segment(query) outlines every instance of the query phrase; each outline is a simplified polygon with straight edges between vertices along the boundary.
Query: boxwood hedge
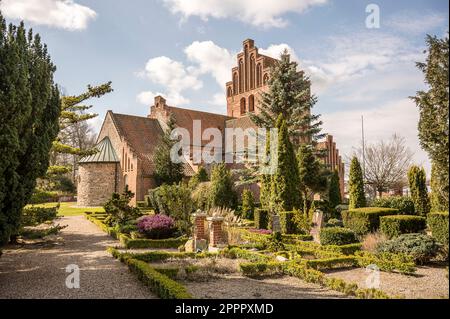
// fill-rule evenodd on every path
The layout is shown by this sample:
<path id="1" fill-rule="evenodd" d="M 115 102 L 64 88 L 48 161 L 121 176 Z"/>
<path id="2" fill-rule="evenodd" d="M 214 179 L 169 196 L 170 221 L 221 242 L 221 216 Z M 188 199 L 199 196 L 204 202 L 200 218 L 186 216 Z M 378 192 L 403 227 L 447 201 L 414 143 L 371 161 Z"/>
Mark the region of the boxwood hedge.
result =
<path id="1" fill-rule="evenodd" d="M 425 217 L 418 216 L 404 215 L 395 215 L 393 216 L 385 216 L 381 217 L 380 222 L 380 229 L 383 234 L 390 239 L 400 236 L 401 234 L 412 233 L 418 233 L 422 231 L 426 228 L 426 221 Z"/>
<path id="2" fill-rule="evenodd" d="M 396 209 L 379 207 L 367 207 L 365 208 L 360 208 L 343 211 L 342 215 L 344 226 L 351 229 L 359 236 L 365 235 L 365 234 L 379 230 L 380 221 L 380 217 L 390 215 L 396 215 L 400 212 Z"/>

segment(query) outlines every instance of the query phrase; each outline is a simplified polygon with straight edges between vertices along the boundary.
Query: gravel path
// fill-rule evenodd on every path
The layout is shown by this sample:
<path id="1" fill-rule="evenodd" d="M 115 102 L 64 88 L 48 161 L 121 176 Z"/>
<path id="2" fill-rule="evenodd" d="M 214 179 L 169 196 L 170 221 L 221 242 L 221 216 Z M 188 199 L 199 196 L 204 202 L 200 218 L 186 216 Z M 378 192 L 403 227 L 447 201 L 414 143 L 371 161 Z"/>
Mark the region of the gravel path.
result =
<path id="1" fill-rule="evenodd" d="M 68 226 L 59 234 L 59 239 L 51 244 L 42 245 L 37 244 L 5 248 L 0 259 L 0 298 L 86 298 L 90 299 L 103 298 L 113 298 L 146 299 L 157 298 L 148 289 L 140 283 L 134 275 L 129 272 L 126 266 L 114 259 L 106 251 L 106 247 L 118 244 L 82 216 L 72 216 L 58 219 L 57 223 Z M 66 267 L 72 264 L 78 265 L 80 272 L 80 289 L 70 289 L 66 287 L 66 277 L 71 274 L 66 272 Z"/>
<path id="2" fill-rule="evenodd" d="M 200 299 L 232 299 L 236 298 L 253 299 L 344 299 L 351 298 L 341 293 L 329 290 L 318 285 L 309 283 L 294 277 L 285 276 L 276 278 L 256 279 L 247 278 L 240 275 L 227 275 L 220 278 L 205 282 L 185 282 L 183 283 L 191 294 Z"/>
<path id="3" fill-rule="evenodd" d="M 432 267 L 428 266 L 417 267 L 416 273 L 410 276 L 397 273 L 380 272 L 380 289 L 393 296 L 402 296 L 408 299 L 434 299 L 449 298 L 449 282 L 447 276 L 447 272 L 445 268 L 436 266 Z M 327 275 L 331 277 L 335 277 L 340 278 L 346 281 L 353 282 L 364 288 L 366 286 L 365 281 L 368 275 L 364 268 L 354 268 L 356 269 L 330 271 Z"/>

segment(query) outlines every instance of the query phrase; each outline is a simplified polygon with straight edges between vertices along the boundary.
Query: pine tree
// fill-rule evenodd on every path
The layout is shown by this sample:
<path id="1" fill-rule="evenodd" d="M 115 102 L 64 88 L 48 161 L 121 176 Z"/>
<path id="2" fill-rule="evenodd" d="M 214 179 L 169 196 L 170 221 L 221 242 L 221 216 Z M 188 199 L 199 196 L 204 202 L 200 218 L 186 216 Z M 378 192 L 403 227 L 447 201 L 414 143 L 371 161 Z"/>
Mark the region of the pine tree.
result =
<path id="1" fill-rule="evenodd" d="M 331 176 L 330 179 L 328 193 L 328 199 L 330 206 L 333 210 L 336 206 L 340 205 L 342 201 L 341 194 L 339 179 L 339 174 L 337 170 L 335 170 Z"/>
<path id="2" fill-rule="evenodd" d="M 353 157 L 350 167 L 349 178 L 349 208 L 351 209 L 358 208 L 366 206 L 366 201 L 364 189 L 364 184 L 362 170 L 359 162 L 357 158 Z"/>
<path id="3" fill-rule="evenodd" d="M 33 35 L 31 29 L 27 34 L 23 22 L 18 26 L 10 25 L 7 29 L 5 21 L 0 13 L 0 151 L 0 242 L 6 242 L 16 234 L 19 228 L 21 212 L 31 196 L 36 183 L 36 179 L 44 175 L 48 167 L 50 150 L 53 141 L 59 132 L 58 121 L 61 106 L 58 87 L 54 84 L 53 77 L 56 68 L 51 61 L 46 45 L 42 44 L 39 35 Z"/>
<path id="4" fill-rule="evenodd" d="M 211 174 L 211 186 L 209 196 L 209 207 L 236 208 L 237 204 L 237 195 L 235 191 L 231 173 L 226 167 L 224 163 L 216 164 L 212 169 Z"/>
<path id="5" fill-rule="evenodd" d="M 436 199 L 443 201 L 437 205 L 448 211 L 449 207 L 449 98 L 449 35 L 443 39 L 438 39 L 437 37 L 427 36 L 428 54 L 426 63 L 417 63 L 417 67 L 424 73 L 426 85 L 429 91 L 418 91 L 413 99 L 420 110 L 420 117 L 418 127 L 420 144 L 424 150 L 428 153 L 431 160 L 435 167 L 435 173 L 439 174 L 439 178 L 435 178 L 434 183 L 435 194 L 441 194 Z"/>
<path id="6" fill-rule="evenodd" d="M 412 200 L 413 200 L 414 204 L 415 213 L 419 215 L 427 215 L 430 211 L 430 201 L 427 190 L 426 181 L 426 174 L 424 169 L 416 166 L 412 166 L 408 172 L 408 178 L 410 191 Z"/>
<path id="7" fill-rule="evenodd" d="M 281 114 L 277 119 L 278 139 L 278 163 L 276 171 L 272 176 L 271 191 L 271 210 L 275 212 L 292 211 L 293 209 L 301 207 L 301 195 L 298 186 L 300 183 L 297 161 L 294 151 L 294 149 L 289 137 L 287 125 Z"/>
<path id="8" fill-rule="evenodd" d="M 327 188 L 327 181 L 329 173 L 321 162 L 317 158 L 314 154 L 314 151 L 311 145 L 302 144 L 299 149 L 297 156 L 298 168 L 300 180 L 298 187 L 303 196 L 304 204 L 304 210 L 308 212 L 315 193 L 319 193 L 324 192 Z"/>
<path id="9" fill-rule="evenodd" d="M 171 133 L 175 126 L 175 121 L 172 115 L 167 124 L 167 128 L 163 135 L 161 140 L 156 148 L 154 155 L 155 172 L 154 173 L 155 180 L 158 185 L 167 184 L 177 184 L 183 179 L 184 175 L 184 163 L 182 162 L 178 163 L 173 161 L 171 158 L 171 148 L 175 145 L 176 141 L 171 139 Z"/>
<path id="10" fill-rule="evenodd" d="M 76 155 L 80 157 L 93 154 L 96 151 L 92 149 L 85 149 L 75 146 L 71 143 L 70 130 L 73 126 L 98 116 L 98 114 L 86 112 L 92 108 L 92 105 L 83 105 L 84 102 L 92 98 L 99 98 L 108 93 L 112 92 L 111 82 L 110 82 L 97 86 L 88 85 L 86 92 L 76 96 L 63 96 L 61 99 L 61 114 L 59 120 L 60 131 L 57 138 L 53 143 L 52 152 L 53 152 L 52 156 L 55 157 L 59 154 L 67 154 Z"/>
<path id="11" fill-rule="evenodd" d="M 75 96 L 61 96 L 61 114 L 59 120 L 60 131 L 57 137 L 53 142 L 50 157 L 50 166 L 45 176 L 40 182 L 44 184 L 51 184 L 61 178 L 71 171 L 74 179 L 78 161 L 81 157 L 94 154 L 97 150 L 93 147 L 88 147 L 75 143 L 81 136 L 74 136 L 80 133 L 76 128 L 84 124 L 89 120 L 98 116 L 98 114 L 86 112 L 91 109 L 93 105 L 83 105 L 84 102 L 92 98 L 99 98 L 108 93 L 113 91 L 110 82 L 97 86 L 88 85 L 86 93 Z M 68 162 L 73 162 L 67 166 L 66 163 Z"/>
<path id="12" fill-rule="evenodd" d="M 306 141 L 314 144 L 320 139 L 324 137 L 324 134 L 320 134 L 322 122 L 319 119 L 321 115 L 313 115 L 311 111 L 317 101 L 316 96 L 312 95 L 310 91 L 311 84 L 309 78 L 302 72 L 297 72 L 298 64 L 290 60 L 289 54 L 286 50 L 281 56 L 281 60 L 271 69 L 270 78 L 268 83 L 269 87 L 268 91 L 261 94 L 259 109 L 259 114 L 250 114 L 250 118 L 254 121 L 257 126 L 265 128 L 274 128 L 279 115 L 282 115 L 286 122 L 291 137 L 295 137 L 293 141 Z"/>

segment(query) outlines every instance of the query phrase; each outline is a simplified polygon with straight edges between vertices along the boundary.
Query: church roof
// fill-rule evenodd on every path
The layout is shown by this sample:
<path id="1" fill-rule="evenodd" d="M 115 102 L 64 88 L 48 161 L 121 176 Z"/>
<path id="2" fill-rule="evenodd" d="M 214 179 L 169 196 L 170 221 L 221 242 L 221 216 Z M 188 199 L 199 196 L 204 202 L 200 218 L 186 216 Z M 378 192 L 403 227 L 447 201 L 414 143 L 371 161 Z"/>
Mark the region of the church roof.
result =
<path id="1" fill-rule="evenodd" d="M 112 117 L 115 124 L 120 135 L 123 136 L 131 148 L 135 151 L 137 156 L 140 158 L 143 171 L 145 175 L 152 175 L 155 169 L 153 157 L 157 146 L 164 132 L 157 119 L 116 113 L 111 112 Z M 195 173 L 190 165 L 186 163 L 184 170 L 186 176 L 193 176 Z"/>
<path id="2" fill-rule="evenodd" d="M 118 163 L 119 159 L 111 143 L 110 139 L 107 136 L 94 147 L 99 151 L 94 154 L 87 156 L 83 157 L 78 163 Z"/>
<path id="3" fill-rule="evenodd" d="M 121 114 L 111 112 L 113 120 L 121 136 L 123 136 L 131 148 L 136 152 L 138 157 L 142 160 L 142 164 L 144 173 L 150 175 L 153 173 L 154 169 L 153 156 L 155 149 L 159 142 L 163 133 L 163 131 L 157 120 L 145 117 Z"/>
<path id="4" fill-rule="evenodd" d="M 218 114 L 200 111 L 180 108 L 171 106 L 167 106 L 168 111 L 174 115 L 176 126 L 184 128 L 188 130 L 191 136 L 191 142 L 193 138 L 193 126 L 194 120 L 201 120 L 201 134 L 205 129 L 212 128 L 216 128 L 223 132 L 225 128 L 225 122 L 232 118 L 225 115 Z M 210 142 L 210 140 L 202 140 L 202 146 Z"/>

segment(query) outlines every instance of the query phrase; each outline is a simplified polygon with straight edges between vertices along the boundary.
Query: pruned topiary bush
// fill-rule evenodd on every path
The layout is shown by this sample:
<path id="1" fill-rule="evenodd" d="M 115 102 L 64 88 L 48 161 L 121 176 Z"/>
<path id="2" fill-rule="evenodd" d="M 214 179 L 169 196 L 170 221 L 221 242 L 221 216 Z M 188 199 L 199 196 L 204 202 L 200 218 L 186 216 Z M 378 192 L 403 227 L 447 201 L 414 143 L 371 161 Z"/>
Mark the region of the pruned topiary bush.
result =
<path id="1" fill-rule="evenodd" d="M 426 227 L 426 219 L 420 216 L 402 215 L 396 215 L 392 216 L 385 216 L 381 217 L 380 222 L 380 230 L 387 238 L 391 239 L 399 236 L 403 234 L 412 233 L 418 233 L 423 231 Z"/>
<path id="2" fill-rule="evenodd" d="M 328 227 L 326 228 L 322 228 L 320 232 L 320 243 L 323 245 L 344 245 L 356 243 L 358 242 L 355 232 L 350 229 L 346 228 L 338 227 Z"/>
<path id="3" fill-rule="evenodd" d="M 269 219 L 269 213 L 267 210 L 261 209 L 256 209 L 254 214 L 255 226 L 256 229 L 268 229 Z"/>
<path id="4" fill-rule="evenodd" d="M 282 212 L 279 214 L 280 218 L 281 233 L 285 234 L 294 234 L 298 232 L 297 227 L 295 221 L 295 213 L 292 211 L 288 212 Z"/>
<path id="5" fill-rule="evenodd" d="M 360 208 L 347 210 L 342 212 L 342 215 L 344 226 L 351 229 L 359 236 L 361 236 L 379 229 L 380 221 L 380 217 L 390 215 L 396 215 L 400 212 L 396 209 L 377 207 L 367 207 L 365 208 Z"/>
<path id="6" fill-rule="evenodd" d="M 403 254 L 412 257 L 417 264 L 422 264 L 427 262 L 436 257 L 439 251 L 440 247 L 437 243 L 435 239 L 431 237 L 424 234 L 403 234 L 396 238 L 392 239 L 380 244 L 377 248 L 377 252 L 380 253 L 389 252 L 387 253 Z"/>
<path id="7" fill-rule="evenodd" d="M 390 196 L 388 197 L 384 197 L 375 199 L 372 203 L 371 203 L 373 207 L 378 207 L 391 208 L 398 209 L 400 214 L 410 215 L 414 215 L 415 214 L 414 203 L 410 196 Z"/>
<path id="8" fill-rule="evenodd" d="M 429 213 L 427 217 L 427 223 L 431 231 L 432 237 L 436 239 L 440 243 L 447 247 L 448 247 L 449 243 L 449 212 L 435 212 L 433 213 Z"/>
<path id="9" fill-rule="evenodd" d="M 242 193 L 242 202 L 241 213 L 241 217 L 252 220 L 254 219 L 254 216 L 255 206 L 253 193 L 248 189 L 244 189 Z"/>

